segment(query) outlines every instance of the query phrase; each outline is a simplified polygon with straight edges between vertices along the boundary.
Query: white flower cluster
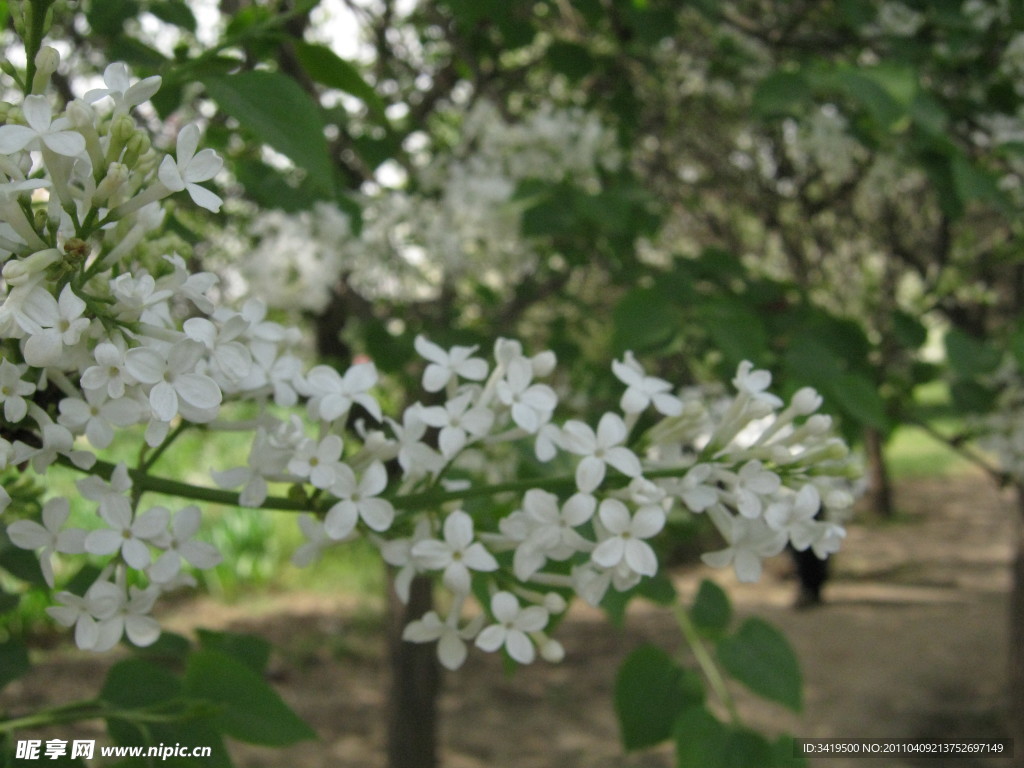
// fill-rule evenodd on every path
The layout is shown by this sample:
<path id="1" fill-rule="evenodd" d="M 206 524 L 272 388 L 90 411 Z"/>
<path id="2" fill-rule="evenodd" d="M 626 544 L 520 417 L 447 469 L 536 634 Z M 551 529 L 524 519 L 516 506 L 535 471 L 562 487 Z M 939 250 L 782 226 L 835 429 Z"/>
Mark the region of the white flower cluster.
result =
<path id="1" fill-rule="evenodd" d="M 179 133 L 176 159 L 154 151 L 129 114 L 160 85 L 153 78 L 131 85 L 124 65 L 110 66 L 105 85 L 55 116 L 45 96 L 29 95 L 0 128 L 2 303 L 0 307 L 0 473 L 29 464 L 40 475 L 59 462 L 89 473 L 76 488 L 97 510 L 99 528 L 69 528 L 70 506 L 65 498 L 47 500 L 40 521 L 16 520 L 6 530 L 14 545 L 38 552 L 46 581 L 54 586 L 54 555 L 88 555 L 108 559 L 97 580 L 81 594 L 59 591 L 51 616 L 73 629 L 80 648 L 105 651 L 123 637 L 144 646 L 160 634 L 150 611 L 160 594 L 190 580 L 182 564 L 208 569 L 221 558 L 215 547 L 195 540 L 201 521 L 197 505 L 174 511 L 140 504 L 153 489 L 196 500 L 226 497 L 244 506 L 309 510 L 300 523 L 308 541 L 294 556 L 303 565 L 334 544 L 365 534 L 395 568 L 401 597 L 416 574 L 435 574 L 451 595 L 444 618 L 434 611 L 408 625 L 404 636 L 413 641 L 438 641 L 439 658 L 448 668 L 461 665 L 468 640 L 487 651 L 503 649 L 517 662 L 561 658 L 561 646 L 544 631 L 573 593 L 597 605 L 609 589 L 627 590 L 658 569 L 652 544 L 674 506 L 710 515 L 729 545 L 705 558 L 714 565 L 733 564 L 741 579 L 757 579 L 761 561 L 789 544 L 824 555 L 837 548 L 843 529 L 815 518 L 820 505 L 842 507 L 848 500 L 832 484 L 848 472 L 845 444 L 833 437 L 814 391 L 800 390 L 787 407 L 767 391 L 771 376 L 744 362 L 734 381 L 738 394 L 721 413 L 677 396 L 671 384 L 648 374 L 629 353 L 612 370 L 625 387 L 619 410 L 602 414 L 595 427 L 577 419 L 555 423 L 560 397 L 543 381 L 557 364 L 551 351 L 528 357 L 517 341 L 499 339 L 490 363 L 472 347 L 443 348 L 419 336 L 426 401 L 405 407 L 399 420 L 386 417 L 377 395 L 378 371 L 368 360 L 341 371 L 322 364 L 306 370 L 293 352 L 299 333 L 266 319 L 264 304 L 252 298 L 238 311 L 216 304 L 214 274 L 192 271 L 179 255 L 140 264 L 137 246 L 163 219 L 158 200 L 183 190 L 198 204 L 215 210 L 221 201 L 200 185 L 221 167 L 211 150 L 198 151 L 198 129 L 188 125 Z M 188 425 L 253 432 L 247 464 L 212 473 L 219 490 L 153 477 L 153 462 Z M 524 440 L 551 475 L 474 486 L 466 483 L 478 463 Z M 97 454 L 113 444 L 117 431 L 137 426 L 149 448 L 134 468 L 102 462 Z M 488 605 L 484 615 L 468 621 L 462 616 L 474 591 Z M 235 422 L 222 406 L 229 399 L 248 403 L 249 419 Z M 270 496 L 276 482 L 293 486 L 287 500 Z M 635 436 L 653 410 L 655 425 Z M 113 108 L 104 113 L 91 106 L 109 99 Z M 0 509 L 9 506 L 10 496 L 0 486 Z M 39 68 L 56 67 L 47 49 Z M 473 501 L 492 499 L 482 512 Z"/>
<path id="2" fill-rule="evenodd" d="M 358 236 L 349 230 L 347 217 L 331 204 L 319 203 L 312 211 L 296 213 L 262 212 L 244 232 L 222 240 L 220 250 L 245 255 L 226 264 L 226 269 L 271 306 L 321 312 L 342 275 L 355 290 L 368 298 L 426 299 L 468 274 L 500 291 L 534 268 L 537 254 L 520 232 L 521 206 L 512 199 L 520 183 L 528 179 L 555 182 L 569 181 L 578 187 L 599 188 L 599 171 L 618 167 L 622 159 L 613 133 L 594 116 L 577 108 L 559 108 L 547 103 L 516 122 L 505 120 L 493 104 L 481 99 L 465 114 L 457 145 L 434 156 L 416 175 L 413 192 L 385 187 L 359 196 L 364 219 Z M 293 255 L 286 263 L 279 256 L 283 251 Z"/>

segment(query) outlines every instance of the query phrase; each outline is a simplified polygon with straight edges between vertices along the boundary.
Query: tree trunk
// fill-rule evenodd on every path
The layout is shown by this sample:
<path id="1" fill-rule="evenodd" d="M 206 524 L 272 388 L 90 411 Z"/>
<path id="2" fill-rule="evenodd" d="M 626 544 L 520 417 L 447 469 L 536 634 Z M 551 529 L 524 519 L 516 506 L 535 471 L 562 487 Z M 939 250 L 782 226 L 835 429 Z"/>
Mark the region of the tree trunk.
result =
<path id="1" fill-rule="evenodd" d="M 411 583 L 409 605 L 403 605 L 396 595 L 392 586 L 389 590 L 389 617 L 388 638 L 391 666 L 391 685 L 388 704 L 387 741 L 388 768 L 437 768 L 437 715 L 436 704 L 440 689 L 440 671 L 434 644 L 410 643 L 402 640 L 403 629 L 409 621 L 420 618 L 432 608 L 432 579 L 417 576 Z"/>
<path id="2" fill-rule="evenodd" d="M 895 512 L 893 489 L 886 462 L 884 447 L 885 440 L 881 432 L 874 428 L 865 428 L 864 436 L 868 475 L 868 495 L 871 508 L 878 515 L 888 518 L 893 516 Z"/>
<path id="3" fill-rule="evenodd" d="M 1009 660 L 1008 686 L 1009 690 L 1009 736 L 1013 738 L 1018 760 L 1024 749 L 1024 485 L 1016 485 L 1018 510 L 1015 529 L 1016 550 L 1013 566 L 1010 607 Z"/>

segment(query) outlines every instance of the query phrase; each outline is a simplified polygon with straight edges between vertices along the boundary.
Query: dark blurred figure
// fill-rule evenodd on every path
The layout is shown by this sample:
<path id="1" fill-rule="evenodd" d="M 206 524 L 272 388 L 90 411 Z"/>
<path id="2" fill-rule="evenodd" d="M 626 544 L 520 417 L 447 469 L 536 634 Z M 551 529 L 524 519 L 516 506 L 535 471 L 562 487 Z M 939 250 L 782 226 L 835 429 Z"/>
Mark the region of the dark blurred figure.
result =
<path id="1" fill-rule="evenodd" d="M 795 604 L 796 608 L 807 608 L 822 605 L 822 589 L 828 578 L 829 566 L 829 560 L 819 558 L 810 547 L 802 552 L 789 547 L 789 551 L 796 569 L 796 573 L 799 583 L 799 589 Z"/>

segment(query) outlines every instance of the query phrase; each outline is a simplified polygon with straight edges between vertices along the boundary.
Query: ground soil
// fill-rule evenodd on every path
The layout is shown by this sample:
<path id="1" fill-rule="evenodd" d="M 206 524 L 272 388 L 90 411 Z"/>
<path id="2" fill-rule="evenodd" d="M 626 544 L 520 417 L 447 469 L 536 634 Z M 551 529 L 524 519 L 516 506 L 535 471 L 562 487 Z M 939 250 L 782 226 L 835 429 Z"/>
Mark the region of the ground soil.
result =
<path id="1" fill-rule="evenodd" d="M 1007 650 L 1007 611 L 1014 503 L 978 474 L 908 481 L 897 487 L 899 518 L 882 523 L 866 514 L 851 526 L 822 607 L 797 611 L 791 606 L 797 589 L 783 558 L 755 585 L 740 585 L 727 573 L 696 566 L 679 568 L 673 575 L 683 597 L 691 597 L 702 578 L 712 576 L 728 591 L 741 615 L 759 615 L 782 629 L 798 652 L 805 679 L 805 712 L 797 715 L 736 690 L 744 719 L 755 728 L 811 738 L 1001 738 Z M 620 745 L 611 696 L 617 665 L 637 645 L 652 642 L 685 654 L 672 617 L 664 610 L 639 605 L 630 611 L 625 630 L 612 629 L 600 613 L 577 605 L 558 632 L 568 654 L 560 665 L 538 664 L 508 676 L 496 655 L 473 652 L 462 671 L 446 675 L 441 699 L 443 768 L 661 768 L 673 765 L 669 748 L 625 755 Z M 203 599 L 165 611 L 164 625 L 183 632 L 198 624 L 260 633 L 276 643 L 270 674 L 282 696 L 316 729 L 320 739 L 282 751 L 240 746 L 235 753 L 236 764 L 246 768 L 383 767 L 383 710 L 387 676 L 378 610 L 344 595 L 292 593 L 224 607 Z M 47 652 L 37 673 L 8 687 L 0 700 L 0 707 L 20 712 L 44 701 L 65 701 L 94 694 L 109 662 L 66 650 Z M 1024 759 L 831 759 L 812 761 L 824 768 L 910 768 L 914 766 L 973 768 L 1024 765 Z"/>

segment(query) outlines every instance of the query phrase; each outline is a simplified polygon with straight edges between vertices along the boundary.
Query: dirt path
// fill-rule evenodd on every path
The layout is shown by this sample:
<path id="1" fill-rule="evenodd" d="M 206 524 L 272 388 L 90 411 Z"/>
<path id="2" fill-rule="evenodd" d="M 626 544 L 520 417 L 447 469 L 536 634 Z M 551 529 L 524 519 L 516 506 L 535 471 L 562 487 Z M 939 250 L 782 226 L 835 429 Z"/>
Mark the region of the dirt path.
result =
<path id="1" fill-rule="evenodd" d="M 1006 660 L 1006 602 L 1013 505 L 980 476 L 968 475 L 950 479 L 909 481 L 899 488 L 900 521 L 852 526 L 822 607 L 799 612 L 789 607 L 795 590 L 781 560 L 758 585 L 737 585 L 727 573 L 694 568 L 676 573 L 679 590 L 689 596 L 707 574 L 728 590 L 740 614 L 763 616 L 785 632 L 797 650 L 805 677 L 806 711 L 798 716 L 738 693 L 743 716 L 755 727 L 807 737 L 896 738 L 928 737 L 999 738 Z M 680 647 L 679 631 L 665 611 L 638 606 L 624 631 L 612 629 L 598 612 L 576 607 L 558 633 L 568 654 L 561 665 L 537 664 L 508 677 L 496 655 L 473 653 L 462 671 L 446 676 L 442 703 L 444 768 L 661 768 L 674 764 L 668 750 L 622 755 L 610 697 L 619 662 L 640 643 L 655 642 L 672 651 Z M 383 706 L 386 675 L 374 613 L 353 606 L 350 599 L 303 594 L 226 608 L 201 601 L 178 609 L 164 623 L 177 629 L 195 623 L 263 633 L 278 646 L 271 670 L 283 696 L 315 727 L 322 740 L 282 752 L 241 747 L 235 763 L 246 768 L 313 767 L 382 768 Z M 80 682 L 85 696 L 94 690 L 105 663 L 77 657 L 57 656 L 44 674 L 9 687 L 0 704 L 7 706 L 51 698 L 56 680 Z M 824 768 L 1011 767 L 1011 760 L 878 760 L 861 758 L 813 761 Z"/>

